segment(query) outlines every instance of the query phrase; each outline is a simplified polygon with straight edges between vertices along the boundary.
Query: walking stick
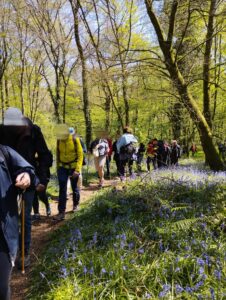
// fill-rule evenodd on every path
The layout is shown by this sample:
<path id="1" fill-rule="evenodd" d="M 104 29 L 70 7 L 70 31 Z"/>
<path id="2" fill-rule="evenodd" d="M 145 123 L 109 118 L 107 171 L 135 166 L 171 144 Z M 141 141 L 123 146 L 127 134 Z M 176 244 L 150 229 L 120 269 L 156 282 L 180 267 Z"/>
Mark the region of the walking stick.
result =
<path id="1" fill-rule="evenodd" d="M 25 203 L 23 195 L 24 191 L 23 191 L 20 196 L 21 197 L 20 201 L 21 199 L 21 273 L 24 274 L 25 274 Z"/>

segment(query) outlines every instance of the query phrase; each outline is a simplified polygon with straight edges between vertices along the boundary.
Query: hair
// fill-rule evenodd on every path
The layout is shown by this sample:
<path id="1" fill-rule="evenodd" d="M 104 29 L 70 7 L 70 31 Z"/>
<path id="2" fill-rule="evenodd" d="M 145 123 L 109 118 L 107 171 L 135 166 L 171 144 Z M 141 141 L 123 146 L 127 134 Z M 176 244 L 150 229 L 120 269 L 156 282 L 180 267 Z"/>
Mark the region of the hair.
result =
<path id="1" fill-rule="evenodd" d="M 132 129 L 128 126 L 127 126 L 123 128 L 123 133 L 128 133 L 132 134 Z"/>

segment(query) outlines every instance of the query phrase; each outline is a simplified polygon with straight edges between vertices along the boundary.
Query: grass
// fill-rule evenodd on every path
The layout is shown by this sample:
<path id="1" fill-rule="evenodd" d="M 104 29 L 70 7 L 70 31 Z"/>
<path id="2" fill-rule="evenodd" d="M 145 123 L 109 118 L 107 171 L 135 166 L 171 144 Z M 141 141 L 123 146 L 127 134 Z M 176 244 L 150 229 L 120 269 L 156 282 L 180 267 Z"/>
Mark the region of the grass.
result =
<path id="1" fill-rule="evenodd" d="M 225 222 L 226 178 L 225 173 L 213 173 L 190 168 L 183 169 L 154 172 L 140 180 L 129 183 L 126 188 L 119 190 L 112 189 L 101 191 L 70 220 L 52 235 L 51 242 L 43 252 L 42 258 L 32 274 L 32 283 L 28 299 L 52 299 L 56 300 L 83 299 L 184 299 L 226 299 L 226 293 L 226 242 L 225 238 L 226 226 Z"/>

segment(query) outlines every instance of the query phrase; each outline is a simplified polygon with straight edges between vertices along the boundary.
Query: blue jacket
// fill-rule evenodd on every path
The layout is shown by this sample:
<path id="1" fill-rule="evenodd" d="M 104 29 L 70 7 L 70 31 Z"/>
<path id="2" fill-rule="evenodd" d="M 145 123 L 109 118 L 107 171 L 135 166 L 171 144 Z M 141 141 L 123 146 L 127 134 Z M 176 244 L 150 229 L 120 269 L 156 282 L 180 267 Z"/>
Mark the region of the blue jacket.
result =
<path id="1" fill-rule="evenodd" d="M 12 149 L 10 147 L 4 146 L 6 151 L 2 152 L 0 148 L 0 213 L 1 229 L 5 238 L 9 251 L 9 253 L 12 263 L 14 262 L 16 255 L 18 244 L 18 207 L 17 200 L 18 190 L 15 186 L 14 183 L 17 176 L 18 175 L 23 172 L 28 172 L 31 178 L 31 184 L 33 188 L 38 184 L 38 180 L 34 172 L 34 168 L 16 152 Z M 8 153 L 7 158 L 4 152 Z"/>

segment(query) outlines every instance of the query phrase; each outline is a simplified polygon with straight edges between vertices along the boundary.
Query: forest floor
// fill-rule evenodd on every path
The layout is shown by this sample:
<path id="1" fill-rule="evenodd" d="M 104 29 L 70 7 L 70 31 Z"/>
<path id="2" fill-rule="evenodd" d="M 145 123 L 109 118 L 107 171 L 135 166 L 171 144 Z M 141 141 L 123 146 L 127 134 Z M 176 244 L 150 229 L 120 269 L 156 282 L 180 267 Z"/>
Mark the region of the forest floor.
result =
<path id="1" fill-rule="evenodd" d="M 20 270 L 18 270 L 16 266 L 13 270 L 11 282 L 11 300 L 24 300 L 26 296 L 28 289 L 30 277 L 31 272 L 33 267 L 39 260 L 39 256 L 43 249 L 50 240 L 50 234 L 56 230 L 65 223 L 63 222 L 65 221 L 57 222 L 51 218 L 58 213 L 57 205 L 58 207 L 58 201 L 51 201 L 51 211 L 52 215 L 49 217 L 46 216 L 45 209 L 44 205 L 40 205 L 41 221 L 35 221 L 32 225 L 32 234 L 31 257 L 31 266 L 26 269 L 25 275 L 22 275 Z M 91 184 L 88 186 L 82 188 L 81 193 L 81 204 L 82 204 L 89 200 L 99 189 L 96 184 Z M 70 194 L 67 204 L 66 215 L 66 219 L 69 218 L 72 213 L 73 202 Z M 116 180 L 106 180 L 104 186 L 104 187 L 108 187 L 116 184 Z"/>

